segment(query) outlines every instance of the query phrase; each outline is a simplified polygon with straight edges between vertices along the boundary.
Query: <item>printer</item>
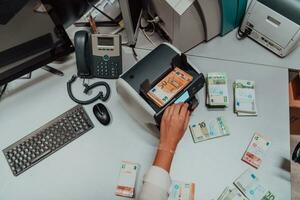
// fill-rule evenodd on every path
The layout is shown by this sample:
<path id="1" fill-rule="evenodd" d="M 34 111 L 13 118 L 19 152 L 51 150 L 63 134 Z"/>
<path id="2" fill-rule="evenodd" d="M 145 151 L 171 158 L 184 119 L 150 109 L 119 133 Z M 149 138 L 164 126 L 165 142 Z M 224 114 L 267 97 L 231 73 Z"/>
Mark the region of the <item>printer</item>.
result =
<path id="1" fill-rule="evenodd" d="M 222 36 L 233 30 L 240 25 L 244 16 L 247 4 L 247 0 L 149 0 L 146 5 L 149 15 L 153 18 L 158 17 L 159 21 L 158 24 L 160 28 L 167 36 L 171 43 L 183 52 L 184 52 L 205 41 L 208 41 L 221 34 Z"/>
<path id="2" fill-rule="evenodd" d="M 121 103 L 131 116 L 143 126 L 143 127 L 152 132 L 158 133 L 158 129 L 163 113 L 167 106 L 175 103 L 184 102 L 188 102 L 191 110 L 196 109 L 198 102 L 195 96 L 198 91 L 204 86 L 205 82 L 204 74 L 200 73 L 198 68 L 194 66 L 188 61 L 186 56 L 173 46 L 167 43 L 163 43 L 157 47 L 151 52 L 127 71 L 117 80 L 116 85 L 117 92 L 120 98 Z M 168 100 L 163 106 L 159 106 L 147 95 L 149 91 L 168 75 L 174 68 L 178 68 L 191 76 L 192 80 L 173 97 Z"/>
<path id="3" fill-rule="evenodd" d="M 288 55 L 291 51 L 295 49 L 300 38 L 300 0 L 253 0 L 250 5 L 248 9 L 242 24 L 239 31 L 239 36 L 247 36 L 273 52 L 279 56 L 284 57 Z"/>
<path id="4" fill-rule="evenodd" d="M 205 34 L 204 25 L 200 14 L 199 9 L 195 0 L 148 0 L 147 10 L 150 16 L 154 18 L 154 17 L 158 16 L 160 20 L 158 24 L 159 26 L 167 36 L 171 43 L 175 46 L 181 51 L 184 52 L 188 50 L 197 45 L 205 40 Z"/>

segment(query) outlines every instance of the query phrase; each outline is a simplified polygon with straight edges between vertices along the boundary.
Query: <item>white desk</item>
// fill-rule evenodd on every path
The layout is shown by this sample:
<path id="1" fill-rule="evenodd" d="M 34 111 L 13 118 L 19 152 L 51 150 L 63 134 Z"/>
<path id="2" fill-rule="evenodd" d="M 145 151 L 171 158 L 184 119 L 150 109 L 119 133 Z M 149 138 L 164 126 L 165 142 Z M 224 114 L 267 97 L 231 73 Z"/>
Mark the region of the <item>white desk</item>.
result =
<path id="1" fill-rule="evenodd" d="M 236 30 L 235 30 L 222 37 L 219 36 L 207 42 L 203 42 L 190 50 L 186 53 L 188 55 L 214 59 L 231 61 L 245 63 L 255 64 L 289 69 L 293 69 L 300 70 L 300 41 L 297 49 L 292 52 L 285 58 L 281 58 L 249 38 L 245 38 L 244 40 L 238 40 L 236 37 Z M 147 41 L 147 40 L 141 31 L 138 37 L 138 41 L 136 47 L 140 49 L 152 49 L 153 45 Z M 157 46 L 164 41 L 156 33 L 150 37 L 155 43 Z"/>
<path id="2" fill-rule="evenodd" d="M 208 111 L 204 105 L 204 89 L 199 94 L 200 105 L 191 118 L 191 123 L 221 115 L 226 117 L 230 125 L 231 135 L 226 137 L 200 143 L 194 144 L 189 131 L 187 131 L 179 146 L 172 165 L 171 175 L 173 179 L 188 182 L 192 181 L 196 183 L 196 199 L 210 200 L 218 197 L 226 186 L 231 184 L 249 166 L 240 160 L 254 132 L 259 131 L 272 137 L 272 145 L 260 170 L 261 179 L 266 182 L 266 186 L 277 195 L 277 199 L 291 199 L 290 173 L 284 170 L 284 161 L 290 159 L 289 121 L 288 104 L 288 70 L 270 67 L 200 58 L 191 56 L 191 61 L 197 65 L 203 73 L 215 71 L 225 71 L 229 78 L 229 87 L 237 79 L 248 79 L 256 81 L 257 87 L 258 117 L 237 118 L 234 114 L 231 106 L 223 111 Z M 35 200 L 80 200 L 84 199 L 93 200 L 124 199 L 114 195 L 119 173 L 121 160 L 128 160 L 142 164 L 138 179 L 137 193 L 139 193 L 142 182 L 142 176 L 151 165 L 155 154 L 155 150 L 158 140 L 141 128 L 136 122 L 132 120 L 120 104 L 115 88 L 115 80 L 109 80 L 112 90 L 111 98 L 105 104 L 111 112 L 113 121 L 110 126 L 104 127 L 97 121 L 92 112 L 92 105 L 84 106 L 95 125 L 95 128 L 17 177 L 13 176 L 3 154 L 0 152 L 0 200 L 24 199 Z M 8 93 L 0 102 L 0 146 L 1 150 L 72 107 L 76 105 L 67 95 L 66 82 L 76 71 L 75 62 L 73 58 L 62 65 L 52 65 L 64 71 L 65 77 L 54 76 L 42 70 L 35 71 L 31 80 L 18 80 L 9 85 Z M 135 63 L 131 49 L 123 47 L 123 60 L 125 70 Z M 75 95 L 80 98 L 87 98 L 82 93 L 81 81 L 78 80 L 74 85 Z M 140 58 L 150 51 L 144 50 L 136 50 Z M 232 103 L 232 89 L 230 89 L 230 95 Z"/>

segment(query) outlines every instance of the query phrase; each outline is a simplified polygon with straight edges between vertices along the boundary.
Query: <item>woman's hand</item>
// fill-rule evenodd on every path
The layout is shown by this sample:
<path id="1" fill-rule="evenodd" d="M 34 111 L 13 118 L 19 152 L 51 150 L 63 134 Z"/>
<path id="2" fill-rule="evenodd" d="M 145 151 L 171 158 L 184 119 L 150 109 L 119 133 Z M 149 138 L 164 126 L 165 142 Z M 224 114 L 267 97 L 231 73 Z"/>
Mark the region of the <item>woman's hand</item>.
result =
<path id="1" fill-rule="evenodd" d="M 177 145 L 181 139 L 188 125 L 189 120 L 190 116 L 190 112 L 188 109 L 188 104 L 176 104 L 171 106 L 166 109 L 163 115 L 161 123 L 160 136 L 160 142 L 155 159 L 153 165 L 160 167 L 164 169 L 169 172 L 174 154 L 176 149 Z"/>
<path id="2" fill-rule="evenodd" d="M 177 146 L 177 145 L 181 139 L 187 128 L 190 116 L 190 112 L 188 109 L 188 104 L 186 103 L 181 103 L 179 104 L 175 104 L 167 108 L 164 113 L 162 119 L 160 128 L 160 148 L 170 149 L 171 151 L 175 151 Z"/>

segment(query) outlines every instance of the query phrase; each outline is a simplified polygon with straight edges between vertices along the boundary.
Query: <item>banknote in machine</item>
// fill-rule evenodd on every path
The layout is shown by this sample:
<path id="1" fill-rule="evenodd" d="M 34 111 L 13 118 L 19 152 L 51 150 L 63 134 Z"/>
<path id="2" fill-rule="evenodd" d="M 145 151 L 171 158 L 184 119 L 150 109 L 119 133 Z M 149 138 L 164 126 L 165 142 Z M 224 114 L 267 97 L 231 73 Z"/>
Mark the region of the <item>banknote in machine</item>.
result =
<path id="1" fill-rule="evenodd" d="M 118 183 L 116 191 L 116 195 L 120 196 L 133 198 L 135 194 L 135 187 L 137 176 L 138 171 L 139 167 L 139 164 L 126 161 L 122 161 L 121 166 Z"/>
<path id="2" fill-rule="evenodd" d="M 235 112 L 240 116 L 249 116 L 253 115 L 253 116 L 257 115 L 256 97 L 255 94 L 255 83 L 254 81 L 242 80 L 236 80 L 234 84 L 234 88 L 235 108 Z"/>
<path id="3" fill-rule="evenodd" d="M 203 121 L 197 124 L 194 124 L 189 126 L 192 136 L 193 139 L 195 143 L 215 138 L 229 135 L 230 133 L 227 122 L 226 121 L 224 117 L 217 117 L 217 118 L 207 121 Z"/>
<path id="4" fill-rule="evenodd" d="M 208 73 L 207 78 L 207 104 L 210 106 L 215 107 L 213 106 L 219 107 L 219 106 L 223 107 L 228 106 L 229 102 L 228 89 L 227 82 L 228 82 L 226 74 L 221 72 L 215 72 L 213 73 Z"/>
<path id="5" fill-rule="evenodd" d="M 222 194 L 221 195 L 218 199 L 219 200 L 248 200 L 238 189 L 233 187 L 234 188 L 226 187 Z"/>
<path id="6" fill-rule="evenodd" d="M 147 93 L 147 94 L 157 106 L 161 107 L 163 106 L 168 102 L 177 94 L 181 91 L 193 80 L 193 76 L 192 76 L 178 67 L 176 67 L 167 75 Z"/>
<path id="7" fill-rule="evenodd" d="M 271 144 L 271 142 L 270 138 L 266 136 L 256 132 L 253 137 L 242 158 L 243 161 L 249 164 L 255 168 L 259 168 L 262 162 L 265 152 L 267 151 Z"/>
<path id="8" fill-rule="evenodd" d="M 265 187 L 261 184 L 259 179 L 254 171 L 250 169 L 246 170 L 241 176 L 234 181 L 234 185 L 250 200 L 262 200 L 267 193 L 267 191 Z"/>
<path id="9" fill-rule="evenodd" d="M 195 184 L 193 183 L 186 183 L 179 181 L 172 181 L 171 188 L 170 186 L 169 196 L 168 200 L 194 200 L 195 190 Z"/>

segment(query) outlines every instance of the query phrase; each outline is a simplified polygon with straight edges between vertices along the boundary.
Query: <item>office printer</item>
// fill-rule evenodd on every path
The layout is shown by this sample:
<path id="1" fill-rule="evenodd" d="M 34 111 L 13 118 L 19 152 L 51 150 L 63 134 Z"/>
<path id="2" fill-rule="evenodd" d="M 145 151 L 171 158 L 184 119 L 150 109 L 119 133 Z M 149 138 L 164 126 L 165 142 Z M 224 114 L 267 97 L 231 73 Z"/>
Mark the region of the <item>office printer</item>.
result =
<path id="1" fill-rule="evenodd" d="M 188 50 L 197 45 L 205 40 L 205 34 L 204 25 L 198 8 L 195 0 L 148 0 L 147 10 L 151 17 L 155 17 L 158 16 L 160 20 L 158 24 L 159 26 L 168 37 L 173 45 L 177 47 L 180 51 L 184 52 Z"/>
<path id="2" fill-rule="evenodd" d="M 171 45 L 165 43 L 160 45 L 126 72 L 117 80 L 116 85 L 117 92 L 120 97 L 121 102 L 134 119 L 135 119 L 143 126 L 147 129 L 153 131 L 158 131 L 157 127 L 160 123 L 164 111 L 166 107 L 172 104 L 182 102 L 188 102 L 190 105 L 190 109 L 194 109 L 198 104 L 195 94 L 205 85 L 205 79 L 202 73 L 200 73 L 198 69 L 190 64 L 187 60 L 186 56 L 177 49 Z M 156 104 L 147 96 L 147 92 L 167 75 L 174 67 L 178 67 L 193 77 L 192 81 L 182 90 L 171 99 L 162 107 L 160 107 Z"/>
<path id="3" fill-rule="evenodd" d="M 296 43 L 297 44 L 300 38 L 300 0 L 253 0 L 251 3 L 240 28 L 239 35 L 242 36 L 248 36 L 266 48 L 270 50 L 279 56 L 284 57 L 297 47 Z"/>
<path id="4" fill-rule="evenodd" d="M 222 36 L 233 30 L 235 28 L 241 24 L 247 5 L 247 0 L 148 0 L 147 11 L 152 18 L 158 17 L 160 19 L 158 23 L 159 26 L 168 37 L 171 43 L 179 49 L 184 52 L 204 41 L 208 41 L 221 34 Z"/>

